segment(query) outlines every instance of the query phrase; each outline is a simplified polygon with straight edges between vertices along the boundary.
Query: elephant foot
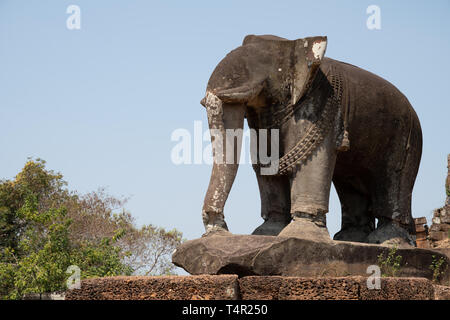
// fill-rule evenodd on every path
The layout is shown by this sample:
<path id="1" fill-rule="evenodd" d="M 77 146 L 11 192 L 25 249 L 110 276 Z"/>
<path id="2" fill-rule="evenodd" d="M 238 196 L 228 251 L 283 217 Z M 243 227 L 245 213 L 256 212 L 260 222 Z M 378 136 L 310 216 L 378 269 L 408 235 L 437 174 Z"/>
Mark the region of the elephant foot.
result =
<path id="1" fill-rule="evenodd" d="M 329 235 L 326 225 L 326 219 L 325 214 L 320 214 L 314 215 L 294 213 L 293 220 L 279 233 L 278 237 L 291 237 L 322 242 L 330 242 L 332 241 Z"/>
<path id="2" fill-rule="evenodd" d="M 228 231 L 228 227 L 225 221 L 223 213 L 209 212 L 203 211 L 202 214 L 203 221 L 205 228 L 205 233 L 201 237 L 205 237 L 213 235 L 230 235 L 232 234 Z"/>
<path id="3" fill-rule="evenodd" d="M 343 241 L 358 242 L 365 242 L 367 238 L 367 236 L 371 233 L 365 231 L 359 227 L 350 227 L 341 230 L 337 233 L 334 235 L 333 240 Z"/>
<path id="4" fill-rule="evenodd" d="M 290 222 L 285 220 L 287 219 L 279 219 L 269 218 L 252 232 L 252 235 L 260 235 L 277 236 L 289 223 Z"/>
<path id="5" fill-rule="evenodd" d="M 411 246 L 415 247 L 415 241 L 413 237 L 403 228 L 393 221 L 389 221 L 384 223 L 366 237 L 366 242 L 371 243 L 384 245 L 388 246 L 407 247 Z"/>

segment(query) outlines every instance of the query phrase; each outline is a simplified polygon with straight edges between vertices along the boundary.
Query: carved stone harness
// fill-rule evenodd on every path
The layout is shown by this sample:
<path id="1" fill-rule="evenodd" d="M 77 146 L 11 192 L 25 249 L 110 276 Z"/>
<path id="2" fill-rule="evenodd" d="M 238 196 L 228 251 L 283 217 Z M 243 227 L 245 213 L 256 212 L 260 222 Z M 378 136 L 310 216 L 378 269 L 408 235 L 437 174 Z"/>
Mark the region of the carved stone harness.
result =
<path id="1" fill-rule="evenodd" d="M 328 80 L 332 87 L 332 93 L 326 99 L 325 105 L 318 120 L 313 123 L 303 137 L 298 142 L 295 146 L 279 159 L 279 169 L 277 175 L 286 175 L 292 173 L 296 166 L 301 165 L 308 157 L 323 141 L 334 124 L 334 120 L 336 116 L 337 112 L 341 105 L 343 94 L 343 76 L 339 69 L 332 67 L 329 77 L 322 75 L 320 82 Z M 270 112 L 270 109 L 257 115 L 253 114 L 257 119 L 260 124 L 269 129 L 275 128 L 279 128 L 293 116 L 297 110 L 303 106 L 303 102 L 294 106 L 290 105 L 275 112 Z M 345 151 L 349 148 L 348 134 L 345 123 L 344 136 L 339 150 Z M 255 166 L 255 170 L 261 167 L 269 167 L 270 164 L 264 165 L 258 162 Z"/>

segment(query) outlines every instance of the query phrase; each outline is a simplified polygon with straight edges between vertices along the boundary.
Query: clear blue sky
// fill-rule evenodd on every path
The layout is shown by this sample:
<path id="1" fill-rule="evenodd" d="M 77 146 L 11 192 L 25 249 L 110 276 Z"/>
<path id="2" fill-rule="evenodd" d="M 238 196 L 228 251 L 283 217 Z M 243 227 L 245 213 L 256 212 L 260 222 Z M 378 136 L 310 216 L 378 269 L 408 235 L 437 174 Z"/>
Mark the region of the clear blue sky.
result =
<path id="1" fill-rule="evenodd" d="M 443 205 L 445 196 L 446 156 L 450 151 L 450 110 L 449 106 L 450 40 L 450 1 L 272 1 L 166 1 L 36 0 L 32 1 L 0 0 L 0 178 L 12 178 L 23 166 L 28 156 L 45 158 L 49 168 L 63 173 L 71 188 L 84 193 L 105 185 L 112 195 L 132 196 L 127 207 L 140 223 L 149 223 L 181 230 L 188 239 L 202 235 L 201 208 L 211 169 L 209 165 L 174 165 L 169 155 L 175 143 L 169 139 L 174 129 L 183 128 L 193 131 L 194 120 L 207 121 L 204 109 L 200 104 L 210 73 L 227 52 L 238 46 L 246 34 L 273 34 L 291 39 L 320 35 L 328 35 L 327 56 L 354 64 L 382 76 L 398 87 L 409 98 L 421 121 L 424 137 L 423 157 L 413 196 L 413 215 L 431 217 L 432 210 Z M 258 187 L 250 164 L 240 168 L 225 210 L 229 227 L 233 233 L 249 233 L 261 223 Z M 327 221 L 332 235 L 340 229 L 340 206 L 334 190 Z M 67 30 L 66 25 L 66 8 L 73 3 L 81 8 L 81 30 Z M 368 30 L 366 26 L 366 8 L 373 3 L 381 8 L 381 30 Z"/>

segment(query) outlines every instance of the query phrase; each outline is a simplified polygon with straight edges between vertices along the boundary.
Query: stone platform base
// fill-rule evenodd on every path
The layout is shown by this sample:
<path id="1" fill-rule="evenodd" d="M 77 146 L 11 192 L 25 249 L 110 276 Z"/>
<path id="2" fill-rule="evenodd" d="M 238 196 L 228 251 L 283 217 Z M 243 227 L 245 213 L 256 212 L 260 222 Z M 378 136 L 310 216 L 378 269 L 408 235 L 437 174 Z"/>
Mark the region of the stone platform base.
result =
<path id="1" fill-rule="evenodd" d="M 216 235 L 188 241 L 180 245 L 172 256 L 173 263 L 193 275 L 206 274 L 214 275 L 227 274 L 236 274 L 240 277 L 251 276 L 325 277 L 368 276 L 368 266 L 378 265 L 378 258 L 381 254 L 385 260 L 393 248 L 380 245 L 340 241 L 320 242 L 310 240 L 269 236 L 243 235 Z M 430 267 L 435 261 L 442 260 L 441 284 L 447 285 L 450 281 L 450 259 L 445 253 L 432 250 L 409 247 L 407 248 L 398 248 L 395 255 L 401 258 L 400 266 L 396 276 L 403 277 L 418 277 L 433 280 L 433 271 Z"/>
<path id="2" fill-rule="evenodd" d="M 149 277 L 112 277 L 83 280 L 80 289 L 71 290 L 66 292 L 65 300 L 450 300 L 450 287 L 434 285 L 431 281 L 424 278 L 381 278 L 381 288 L 369 290 L 367 286 L 367 278 L 359 276 L 345 277 L 328 277 L 318 278 L 267 276 L 251 276 L 240 278 L 236 275 L 201 275 L 199 276 L 171 276 Z"/>

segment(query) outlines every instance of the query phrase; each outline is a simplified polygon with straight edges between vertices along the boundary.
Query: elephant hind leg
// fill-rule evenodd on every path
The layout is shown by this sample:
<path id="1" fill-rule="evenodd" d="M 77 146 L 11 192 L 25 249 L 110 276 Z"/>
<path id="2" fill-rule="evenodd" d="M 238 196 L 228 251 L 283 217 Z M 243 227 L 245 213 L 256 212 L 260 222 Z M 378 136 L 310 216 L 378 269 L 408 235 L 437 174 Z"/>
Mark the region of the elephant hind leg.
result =
<path id="1" fill-rule="evenodd" d="M 365 242 L 367 237 L 375 228 L 375 220 L 370 211 L 370 196 L 352 183 L 343 179 L 338 179 L 334 178 L 333 182 L 340 200 L 341 204 L 342 215 L 341 230 L 334 235 L 334 240 L 348 241 L 361 242 Z"/>
<path id="2" fill-rule="evenodd" d="M 255 229 L 252 234 L 255 235 L 270 235 L 274 236 L 278 235 L 283 228 L 291 221 L 290 210 L 290 190 L 289 181 L 287 176 L 283 176 L 261 175 L 257 169 L 256 173 L 261 199 L 261 215 L 264 220 L 264 223 Z"/>
<path id="3" fill-rule="evenodd" d="M 412 180 L 406 177 L 404 172 L 392 173 L 389 180 L 379 181 L 376 191 L 373 197 L 373 214 L 378 220 L 377 226 L 376 230 L 369 235 L 367 241 L 370 243 L 386 243 L 392 240 L 394 244 L 397 239 L 405 240 L 409 245 L 415 245 L 415 227 L 411 212 L 411 204 L 412 184 L 405 183 L 405 180 Z"/>
<path id="4" fill-rule="evenodd" d="M 413 110 L 411 116 L 411 127 L 409 127 L 409 136 L 403 135 L 397 135 L 403 138 L 392 142 L 390 150 L 385 150 L 385 154 L 389 155 L 388 161 L 384 164 L 382 168 L 377 168 L 373 188 L 373 214 L 378 220 L 377 228 L 368 238 L 368 242 L 373 243 L 395 243 L 400 237 L 401 243 L 404 239 L 409 245 L 415 245 L 415 226 L 411 211 L 411 201 L 412 193 L 421 158 L 422 148 L 422 135 L 419 122 Z"/>

